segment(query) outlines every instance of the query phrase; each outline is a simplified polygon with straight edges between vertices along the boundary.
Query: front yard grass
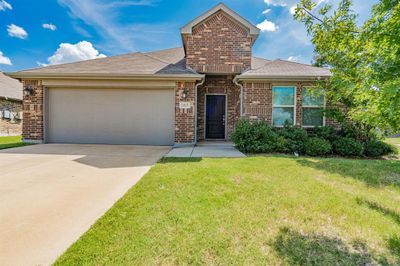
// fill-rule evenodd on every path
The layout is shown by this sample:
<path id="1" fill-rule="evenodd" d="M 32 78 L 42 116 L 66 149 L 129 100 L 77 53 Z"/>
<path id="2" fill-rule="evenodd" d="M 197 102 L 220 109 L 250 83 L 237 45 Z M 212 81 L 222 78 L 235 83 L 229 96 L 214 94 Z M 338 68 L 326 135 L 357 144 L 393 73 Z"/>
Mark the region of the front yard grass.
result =
<path id="1" fill-rule="evenodd" d="M 386 138 L 385 141 L 386 142 L 390 144 L 397 149 L 397 158 L 400 159 L 400 137 L 395 137 L 397 138 Z"/>
<path id="2" fill-rule="evenodd" d="M 0 150 L 3 149 L 19 147 L 28 145 L 27 143 L 23 143 L 22 140 L 21 136 L 8 136 L 4 137 L 0 137 Z"/>
<path id="3" fill-rule="evenodd" d="M 259 156 L 238 159 L 164 159 L 154 167 L 86 233 L 59 258 L 55 265 L 165 265 L 178 264 L 253 265 L 400 265 L 400 160 L 366 160 L 327 158 L 295 158 L 287 156 Z"/>
<path id="4" fill-rule="evenodd" d="M 387 138 L 386 141 L 387 143 L 391 144 L 400 148 L 400 137 L 395 137 L 397 138 Z"/>

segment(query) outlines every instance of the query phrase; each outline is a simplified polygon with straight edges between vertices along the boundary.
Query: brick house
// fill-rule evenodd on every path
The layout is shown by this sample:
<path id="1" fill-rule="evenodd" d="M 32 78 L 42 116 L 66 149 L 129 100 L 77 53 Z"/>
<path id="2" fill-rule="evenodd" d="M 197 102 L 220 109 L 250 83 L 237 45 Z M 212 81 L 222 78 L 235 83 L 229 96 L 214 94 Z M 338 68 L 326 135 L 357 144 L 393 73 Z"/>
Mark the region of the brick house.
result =
<path id="1" fill-rule="evenodd" d="M 0 72 L 0 136 L 12 136 L 21 135 L 22 129 L 22 84 L 16 80 L 9 77 Z"/>
<path id="2" fill-rule="evenodd" d="M 281 60 L 269 60 L 252 56 L 252 48 L 261 30 L 223 4 L 219 4 L 181 28 L 183 47 L 145 53 L 133 53 L 98 59 L 46 67 L 9 74 L 23 82 L 26 93 L 23 103 L 23 137 L 25 141 L 37 142 L 84 143 L 176 145 L 192 143 L 207 139 L 229 140 L 237 122 L 241 117 L 267 121 L 275 126 L 282 126 L 286 121 L 299 126 L 309 127 L 334 123 L 324 118 L 321 110 L 325 103 L 324 98 L 307 94 L 307 89 L 320 79 L 328 78 L 331 74 L 327 69 Z"/>

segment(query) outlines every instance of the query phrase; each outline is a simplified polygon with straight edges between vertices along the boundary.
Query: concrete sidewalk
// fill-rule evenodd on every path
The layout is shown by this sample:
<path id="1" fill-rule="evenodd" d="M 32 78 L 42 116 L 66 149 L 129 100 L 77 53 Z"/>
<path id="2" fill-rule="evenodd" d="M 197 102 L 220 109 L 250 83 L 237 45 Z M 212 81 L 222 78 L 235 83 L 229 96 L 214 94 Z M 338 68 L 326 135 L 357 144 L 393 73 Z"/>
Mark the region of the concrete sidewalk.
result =
<path id="1" fill-rule="evenodd" d="M 203 142 L 195 146 L 191 146 L 177 147 L 173 148 L 165 157 L 192 157 L 197 158 L 201 157 L 226 158 L 239 158 L 246 157 L 246 155 L 242 153 L 235 148 L 233 143 L 225 142 Z"/>

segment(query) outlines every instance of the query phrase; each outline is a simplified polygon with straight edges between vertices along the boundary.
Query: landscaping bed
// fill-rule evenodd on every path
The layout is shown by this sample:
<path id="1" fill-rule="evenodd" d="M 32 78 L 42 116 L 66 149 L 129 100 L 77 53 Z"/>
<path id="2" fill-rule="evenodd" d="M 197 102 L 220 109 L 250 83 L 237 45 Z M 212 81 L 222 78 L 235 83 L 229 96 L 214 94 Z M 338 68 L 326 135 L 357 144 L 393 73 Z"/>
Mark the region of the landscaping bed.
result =
<path id="1" fill-rule="evenodd" d="M 387 155 L 396 153 L 397 149 L 392 145 L 382 141 L 374 131 L 360 129 L 354 126 L 342 126 L 341 131 L 329 126 L 311 128 L 307 129 L 287 124 L 281 128 L 277 128 L 264 121 L 257 121 L 241 120 L 236 126 L 235 130 L 232 135 L 232 139 L 238 149 L 245 153 L 284 153 L 300 155 L 317 156 L 326 156 L 333 155 L 345 157 L 361 157 L 378 158 Z"/>

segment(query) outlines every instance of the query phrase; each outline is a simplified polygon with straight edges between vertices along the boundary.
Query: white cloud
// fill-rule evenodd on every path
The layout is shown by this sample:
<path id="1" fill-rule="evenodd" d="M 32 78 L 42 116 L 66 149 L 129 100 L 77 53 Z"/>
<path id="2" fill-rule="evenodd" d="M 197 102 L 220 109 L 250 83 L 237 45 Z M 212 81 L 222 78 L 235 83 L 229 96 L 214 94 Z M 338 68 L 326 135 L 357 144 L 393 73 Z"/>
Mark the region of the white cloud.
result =
<path id="1" fill-rule="evenodd" d="M 2 11 L 6 11 L 6 9 L 12 10 L 12 8 L 11 4 L 10 4 L 4 0 L 1 0 L 0 3 L 0 10 Z"/>
<path id="2" fill-rule="evenodd" d="M 293 7 L 292 5 L 289 9 L 290 14 L 294 15 L 296 10 L 296 6 L 297 7 L 295 4 Z"/>
<path id="3" fill-rule="evenodd" d="M 7 26 L 8 35 L 12 37 L 14 37 L 22 39 L 26 39 L 28 37 L 28 33 L 21 27 L 18 26 L 14 24 L 12 24 Z"/>
<path id="4" fill-rule="evenodd" d="M 266 15 L 267 14 L 271 11 L 271 9 L 267 9 L 263 11 L 262 14 Z"/>
<path id="5" fill-rule="evenodd" d="M 2 51 L 0 51 L 0 64 L 11 65 L 12 65 L 12 63 L 10 59 L 11 58 L 9 58 L 5 56 L 4 55 Z"/>
<path id="6" fill-rule="evenodd" d="M 321 4 L 329 2 L 331 0 L 320 0 L 318 1 L 317 2 L 317 6 L 321 5 Z"/>
<path id="7" fill-rule="evenodd" d="M 135 50 L 135 43 L 138 39 L 153 43 L 157 42 L 160 43 L 161 38 L 168 38 L 170 33 L 163 33 L 152 34 L 148 32 L 149 30 L 160 29 L 161 25 L 146 25 L 121 21 L 120 16 L 120 11 L 124 8 L 131 8 L 137 6 L 153 6 L 153 0 L 128 0 L 124 1 L 118 0 L 58 0 L 59 4 L 68 8 L 70 12 L 70 16 L 79 22 L 83 21 L 87 25 L 91 27 L 102 37 L 101 44 L 102 48 L 114 52 L 128 52 Z M 168 28 L 171 28 L 171 23 L 169 23 Z M 163 34 L 163 37 L 159 36 Z"/>
<path id="8" fill-rule="evenodd" d="M 284 0 L 264 0 L 264 2 L 268 5 L 276 6 L 280 6 L 284 7 L 288 5 L 287 4 Z"/>
<path id="9" fill-rule="evenodd" d="M 308 35 L 304 23 L 294 20 L 292 15 L 290 13 L 290 8 L 298 4 L 300 0 L 285 0 L 286 6 L 286 12 L 276 12 L 280 15 L 273 18 L 275 24 L 279 25 L 279 30 L 271 34 L 262 34 L 254 47 L 254 54 L 258 56 L 270 59 L 282 58 L 289 59 L 302 63 L 310 64 L 314 57 L 314 49 L 309 36 Z M 353 0 L 355 12 L 359 14 L 358 21 L 360 23 L 366 20 L 370 15 L 372 5 L 377 3 L 380 0 L 371 0 L 367 1 L 363 0 Z M 320 8 L 325 4 L 332 4 L 336 8 L 341 0 L 330 0 L 318 1 L 319 5 L 316 9 Z M 281 7 L 277 7 L 264 5 L 264 9 L 271 8 L 273 13 L 277 9 L 282 9 Z"/>
<path id="10" fill-rule="evenodd" d="M 258 28 L 263 32 L 268 31 L 272 32 L 276 31 L 279 27 L 273 22 L 266 19 L 264 21 L 258 24 L 257 25 Z"/>
<path id="11" fill-rule="evenodd" d="M 301 57 L 303 56 L 300 55 L 296 55 L 298 56 L 290 56 L 286 59 L 289 61 L 296 62 L 300 62 L 301 61 Z"/>
<path id="12" fill-rule="evenodd" d="M 43 26 L 42 27 L 45 29 L 48 29 L 52 31 L 55 31 L 57 29 L 56 25 L 49 23 L 45 23 L 41 25 Z"/>
<path id="13" fill-rule="evenodd" d="M 93 46 L 90 42 L 86 41 L 82 41 L 75 44 L 65 43 L 61 43 L 55 53 L 47 59 L 48 63 L 49 64 L 37 63 L 42 66 L 59 64 L 85 60 L 100 58 L 106 57 L 106 55 L 102 54 L 97 50 Z"/>

